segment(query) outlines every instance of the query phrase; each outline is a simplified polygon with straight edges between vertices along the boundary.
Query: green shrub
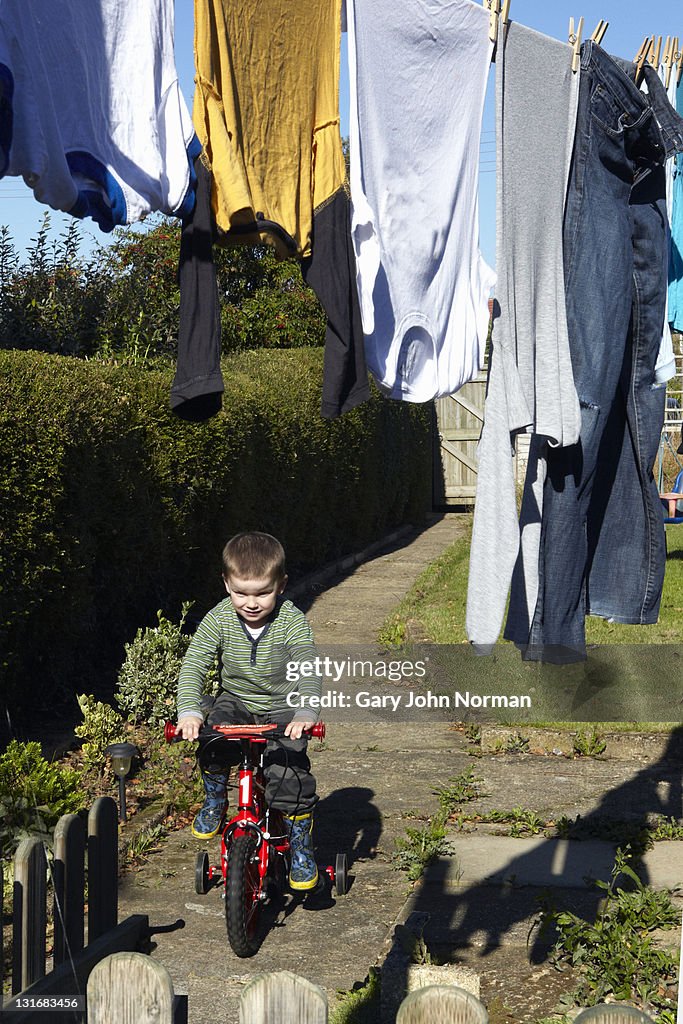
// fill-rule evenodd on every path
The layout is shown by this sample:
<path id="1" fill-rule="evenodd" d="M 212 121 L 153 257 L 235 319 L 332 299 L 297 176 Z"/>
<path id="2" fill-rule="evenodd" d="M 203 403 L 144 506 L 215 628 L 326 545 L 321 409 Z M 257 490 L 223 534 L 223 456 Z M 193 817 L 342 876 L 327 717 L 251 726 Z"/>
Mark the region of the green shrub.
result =
<path id="1" fill-rule="evenodd" d="M 84 740 L 82 747 L 84 769 L 102 771 L 107 761 L 105 750 L 110 744 L 123 741 L 126 737 L 125 722 L 112 706 L 96 700 L 94 696 L 84 694 L 76 697 L 83 717 L 83 723 L 74 728 L 75 735 Z"/>
<path id="2" fill-rule="evenodd" d="M 177 342 L 180 300 L 178 269 L 180 250 L 180 222 L 162 216 L 149 220 L 144 231 L 137 226 L 115 229 L 112 244 L 87 255 L 81 254 L 82 227 L 76 220 L 55 240 L 49 238 L 50 214 L 46 212 L 24 263 L 20 258 L 7 227 L 0 228 L 0 347 L 33 349 L 85 357 L 114 355 L 137 364 L 153 356 L 174 354 Z M 323 345 L 325 335 L 325 316 L 313 291 L 305 285 L 298 260 L 279 260 L 269 245 L 215 248 L 214 256 L 221 306 L 222 346 L 225 353 L 256 348 L 284 348 Z"/>
<path id="3" fill-rule="evenodd" d="M 177 681 L 182 660 L 189 644 L 190 637 L 182 631 L 191 603 L 183 603 L 179 625 L 175 624 L 157 611 L 158 623 L 156 627 L 139 629 L 133 641 L 125 645 L 126 657 L 117 678 L 116 702 L 127 717 L 135 723 L 145 722 L 153 726 L 163 725 L 164 720 L 175 718 Z M 217 682 L 217 671 L 215 667 L 206 680 L 206 692 L 213 692 Z"/>
<path id="4" fill-rule="evenodd" d="M 12 852 L 23 838 L 36 835 L 48 840 L 52 829 L 61 815 L 81 809 L 85 800 L 85 795 L 81 788 L 78 772 L 47 761 L 42 755 L 39 742 L 21 743 L 13 739 L 0 757 L 0 846 L 4 856 Z"/>
<path id="5" fill-rule="evenodd" d="M 384 400 L 378 395 L 335 421 L 321 419 L 322 352 L 314 347 L 278 352 L 250 352 L 224 360 L 225 393 L 222 412 L 203 424 L 186 423 L 172 414 L 168 401 L 173 366 L 120 366 L 32 352 L 0 351 L 0 646 L 2 650 L 3 702 L 15 710 L 47 700 L 74 699 L 73 678 L 82 690 L 102 697 L 113 692 L 114 673 L 123 660 L 123 646 L 141 625 L 154 625 L 159 607 L 173 619 L 188 596 L 201 614 L 223 596 L 219 555 L 227 537 L 243 529 L 262 529 L 282 539 L 293 577 L 364 546 L 402 523 L 421 521 L 427 507 L 431 481 L 430 408 Z"/>
<path id="6" fill-rule="evenodd" d="M 111 290 L 112 278 L 103 249 L 85 259 L 80 256 L 81 229 L 77 221 L 71 221 L 66 231 L 56 240 L 49 241 L 50 215 L 46 211 L 25 263 L 21 264 L 7 227 L 0 227 L 0 347 L 19 347 L 66 354 L 90 355 L 98 348 L 99 327 Z"/>

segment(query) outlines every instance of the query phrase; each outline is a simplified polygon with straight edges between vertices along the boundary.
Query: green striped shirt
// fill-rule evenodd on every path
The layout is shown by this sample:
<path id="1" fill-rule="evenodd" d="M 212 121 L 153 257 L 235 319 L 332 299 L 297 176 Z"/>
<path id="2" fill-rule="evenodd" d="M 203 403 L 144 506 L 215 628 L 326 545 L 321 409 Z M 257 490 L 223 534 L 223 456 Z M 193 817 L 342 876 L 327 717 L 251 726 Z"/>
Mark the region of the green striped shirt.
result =
<path id="1" fill-rule="evenodd" d="M 181 667 L 178 684 L 178 718 L 187 713 L 201 715 L 200 702 L 204 681 L 217 653 L 220 658 L 220 679 L 222 689 L 243 702 L 255 714 L 281 713 L 292 709 L 292 717 L 317 719 L 318 708 L 300 708 L 298 698 L 289 706 L 286 694 L 296 692 L 303 696 L 320 696 L 322 680 L 306 668 L 300 674 L 294 664 L 311 662 L 317 655 L 310 626 L 304 614 L 289 600 L 278 599 L 273 615 L 258 638 L 254 640 L 237 614 L 230 599 L 226 598 L 206 614 L 193 637 Z"/>

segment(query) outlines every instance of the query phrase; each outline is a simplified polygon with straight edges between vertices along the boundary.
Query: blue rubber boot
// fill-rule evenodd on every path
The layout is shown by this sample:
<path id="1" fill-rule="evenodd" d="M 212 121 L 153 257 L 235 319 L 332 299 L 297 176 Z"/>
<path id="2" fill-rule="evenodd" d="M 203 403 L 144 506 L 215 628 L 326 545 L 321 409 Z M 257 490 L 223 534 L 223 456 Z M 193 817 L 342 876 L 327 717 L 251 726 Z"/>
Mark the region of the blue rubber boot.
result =
<path id="1" fill-rule="evenodd" d="M 318 881 L 318 871 L 316 861 L 313 853 L 312 838 L 313 812 L 293 817 L 283 816 L 289 834 L 291 863 L 289 878 L 289 885 L 293 890 L 306 891 L 316 888 Z"/>
<path id="2" fill-rule="evenodd" d="M 192 830 L 192 835 L 200 839 L 208 839 L 214 837 L 220 830 L 227 805 L 227 773 L 210 773 L 202 770 L 201 774 L 205 792 L 205 802 L 193 821 Z"/>

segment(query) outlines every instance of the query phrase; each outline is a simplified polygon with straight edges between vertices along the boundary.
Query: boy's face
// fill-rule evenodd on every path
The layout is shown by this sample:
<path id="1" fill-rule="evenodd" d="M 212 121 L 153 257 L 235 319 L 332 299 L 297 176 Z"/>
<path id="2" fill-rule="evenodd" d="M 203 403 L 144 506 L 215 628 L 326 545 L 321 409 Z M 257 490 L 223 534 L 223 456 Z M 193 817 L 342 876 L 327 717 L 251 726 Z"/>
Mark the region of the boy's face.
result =
<path id="1" fill-rule="evenodd" d="M 267 619 L 275 607 L 278 597 L 285 589 L 287 577 L 282 579 L 262 578 L 243 578 L 232 575 L 224 579 L 227 592 L 238 615 L 250 626 L 257 627 L 264 625 Z"/>

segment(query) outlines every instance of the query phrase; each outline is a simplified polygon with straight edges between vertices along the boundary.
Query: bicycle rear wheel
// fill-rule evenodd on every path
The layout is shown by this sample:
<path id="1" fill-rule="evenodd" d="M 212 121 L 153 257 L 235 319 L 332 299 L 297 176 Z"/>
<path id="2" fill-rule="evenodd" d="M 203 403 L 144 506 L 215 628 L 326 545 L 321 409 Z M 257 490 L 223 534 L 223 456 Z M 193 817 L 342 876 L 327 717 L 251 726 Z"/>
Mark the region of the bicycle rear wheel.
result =
<path id="1" fill-rule="evenodd" d="M 238 957 L 250 957 L 258 951 L 263 938 L 262 923 L 263 904 L 259 897 L 260 889 L 258 841 L 254 834 L 234 836 L 229 846 L 226 882 L 226 918 L 228 937 L 230 946 Z"/>

